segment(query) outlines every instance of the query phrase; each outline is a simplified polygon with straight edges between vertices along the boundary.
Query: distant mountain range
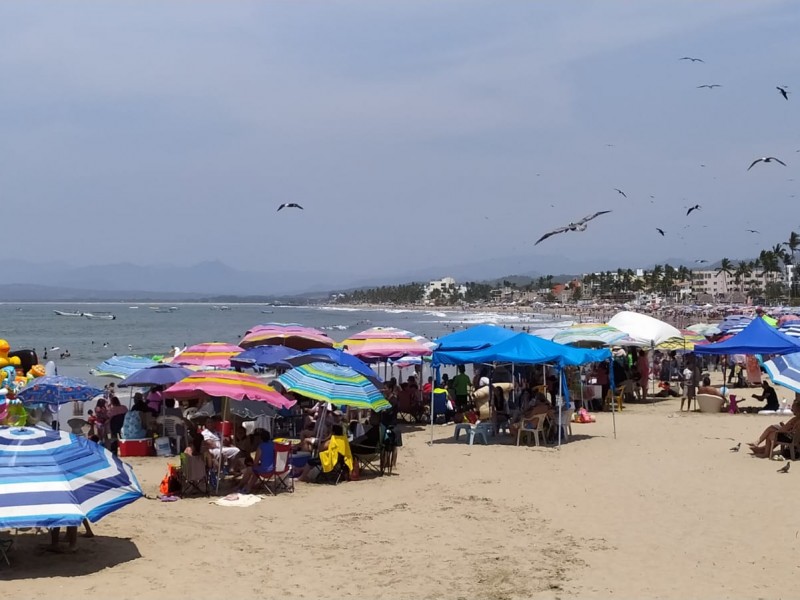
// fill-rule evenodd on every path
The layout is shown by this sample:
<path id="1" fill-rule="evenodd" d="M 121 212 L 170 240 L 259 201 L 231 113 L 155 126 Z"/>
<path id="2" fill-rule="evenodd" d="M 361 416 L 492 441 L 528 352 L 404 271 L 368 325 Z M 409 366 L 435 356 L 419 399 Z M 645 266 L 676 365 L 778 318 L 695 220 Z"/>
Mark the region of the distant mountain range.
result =
<path id="1" fill-rule="evenodd" d="M 389 262 L 381 273 L 371 277 L 354 277 L 351 270 L 334 264 L 326 271 L 304 271 L 277 267 L 263 272 L 241 270 L 218 261 L 208 261 L 189 266 L 160 265 L 148 266 L 125 263 L 77 267 L 58 262 L 43 264 L 21 261 L 10 261 L 4 265 L 2 278 L 5 283 L 0 285 L 0 301 L 76 301 L 80 300 L 111 301 L 189 301 L 194 300 L 233 301 L 237 298 L 248 297 L 254 301 L 295 296 L 324 297 L 328 292 L 416 281 L 421 282 L 452 275 L 458 282 L 503 280 L 514 277 L 534 279 L 543 274 L 574 274 L 622 268 L 651 268 L 652 265 L 628 265 L 621 261 L 600 258 L 572 259 L 562 256 L 542 257 L 508 256 L 462 263 L 421 266 L 415 269 L 394 269 Z M 695 262 L 672 258 L 662 261 L 677 266 L 681 264 L 696 268 Z M 556 280 L 568 279 L 570 275 L 557 275 Z"/>

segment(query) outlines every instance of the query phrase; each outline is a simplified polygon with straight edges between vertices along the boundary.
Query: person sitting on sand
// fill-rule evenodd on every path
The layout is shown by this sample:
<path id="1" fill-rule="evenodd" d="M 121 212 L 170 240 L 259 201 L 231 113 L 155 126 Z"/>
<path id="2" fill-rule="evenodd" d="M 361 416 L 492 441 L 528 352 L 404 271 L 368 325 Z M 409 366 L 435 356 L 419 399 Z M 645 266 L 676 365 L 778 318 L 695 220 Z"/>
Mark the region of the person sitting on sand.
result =
<path id="1" fill-rule="evenodd" d="M 721 397 L 725 400 L 727 400 L 725 395 L 721 389 L 711 386 L 710 378 L 706 373 L 702 380 L 701 385 L 698 389 L 698 394 L 707 394 L 716 396 Z"/>
<path id="2" fill-rule="evenodd" d="M 763 410 L 776 411 L 781 407 L 775 389 L 769 385 L 768 381 L 764 380 L 762 383 L 763 394 L 752 394 L 752 398 L 762 401 L 766 401 L 766 404 Z"/>
<path id="3" fill-rule="evenodd" d="M 762 458 L 771 458 L 774 447 L 776 443 L 791 443 L 793 440 L 793 435 L 795 430 L 800 423 L 800 399 L 796 398 L 792 405 L 791 409 L 794 416 L 785 423 L 782 422 L 777 425 L 771 425 L 764 430 L 755 444 L 749 444 L 751 452 L 756 456 Z"/>

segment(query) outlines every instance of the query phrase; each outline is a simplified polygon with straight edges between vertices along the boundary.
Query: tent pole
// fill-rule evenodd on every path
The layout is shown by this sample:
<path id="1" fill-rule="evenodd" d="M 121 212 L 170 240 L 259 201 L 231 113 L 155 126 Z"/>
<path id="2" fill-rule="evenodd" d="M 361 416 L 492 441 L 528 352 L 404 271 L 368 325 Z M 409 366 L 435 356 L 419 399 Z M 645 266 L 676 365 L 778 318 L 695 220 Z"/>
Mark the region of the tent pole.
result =
<path id="1" fill-rule="evenodd" d="M 614 358 L 613 360 L 613 356 L 609 361 L 610 389 L 612 396 L 611 400 L 612 414 L 613 431 L 614 439 L 618 438 L 617 437 L 615 415 L 616 393 L 615 395 L 616 387 L 613 374 Z"/>
<path id="2" fill-rule="evenodd" d="M 437 365 L 434 369 L 434 380 L 433 385 L 431 389 L 430 412 L 430 440 L 429 445 L 433 445 L 434 427 L 434 399 L 435 391 L 439 382 L 439 366 Z"/>
<path id="3" fill-rule="evenodd" d="M 559 379 L 559 394 L 557 399 L 558 405 L 558 446 L 560 449 L 561 443 L 562 421 L 563 390 L 563 380 L 564 374 L 562 366 L 557 366 L 558 375 Z"/>

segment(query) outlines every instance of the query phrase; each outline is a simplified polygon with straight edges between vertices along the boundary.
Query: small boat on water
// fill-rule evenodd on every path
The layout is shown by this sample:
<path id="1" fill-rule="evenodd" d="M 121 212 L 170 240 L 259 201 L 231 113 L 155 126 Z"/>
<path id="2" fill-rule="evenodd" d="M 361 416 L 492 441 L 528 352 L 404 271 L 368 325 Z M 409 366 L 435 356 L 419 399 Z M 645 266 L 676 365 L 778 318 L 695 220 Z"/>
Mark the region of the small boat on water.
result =
<path id="1" fill-rule="evenodd" d="M 64 311 L 54 310 L 53 312 L 57 315 L 61 316 L 65 316 L 76 317 L 84 316 L 84 313 L 80 312 L 76 312 Z"/>
<path id="2" fill-rule="evenodd" d="M 83 316 L 89 319 L 100 320 L 115 320 L 116 316 L 110 313 L 83 313 Z"/>
<path id="3" fill-rule="evenodd" d="M 261 313 L 264 314 L 271 314 L 274 312 L 271 310 L 261 310 Z"/>

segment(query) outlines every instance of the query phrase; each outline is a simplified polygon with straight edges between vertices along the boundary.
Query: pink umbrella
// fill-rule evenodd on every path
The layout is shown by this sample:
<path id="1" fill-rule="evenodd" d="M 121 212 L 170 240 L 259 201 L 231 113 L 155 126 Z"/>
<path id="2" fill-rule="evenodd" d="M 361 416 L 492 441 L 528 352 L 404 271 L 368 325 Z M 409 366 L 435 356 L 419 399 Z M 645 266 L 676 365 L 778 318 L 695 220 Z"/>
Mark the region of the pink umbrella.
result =
<path id="1" fill-rule="evenodd" d="M 340 343 L 341 349 L 366 361 L 378 361 L 393 358 L 427 356 L 431 355 L 436 344 L 426 338 L 414 334 L 408 331 L 391 327 L 375 327 L 358 333 Z"/>
<path id="2" fill-rule="evenodd" d="M 230 359 L 234 356 L 242 352 L 243 348 L 235 345 L 217 342 L 211 342 L 194 345 L 189 347 L 173 359 L 170 363 L 179 365 L 212 368 L 230 368 Z"/>
<path id="3" fill-rule="evenodd" d="M 220 397 L 239 401 L 246 400 L 265 402 L 277 408 L 291 408 L 297 401 L 288 399 L 260 379 L 251 375 L 230 371 L 207 371 L 193 374 L 166 389 L 164 393 L 169 398 L 195 398 L 199 396 Z"/>
<path id="4" fill-rule="evenodd" d="M 269 323 L 255 326 L 246 332 L 240 343 L 243 348 L 249 348 L 261 345 L 282 345 L 300 351 L 304 351 L 316 348 L 331 348 L 335 341 L 323 332 L 316 329 L 296 324 Z"/>

